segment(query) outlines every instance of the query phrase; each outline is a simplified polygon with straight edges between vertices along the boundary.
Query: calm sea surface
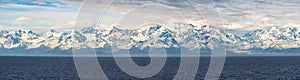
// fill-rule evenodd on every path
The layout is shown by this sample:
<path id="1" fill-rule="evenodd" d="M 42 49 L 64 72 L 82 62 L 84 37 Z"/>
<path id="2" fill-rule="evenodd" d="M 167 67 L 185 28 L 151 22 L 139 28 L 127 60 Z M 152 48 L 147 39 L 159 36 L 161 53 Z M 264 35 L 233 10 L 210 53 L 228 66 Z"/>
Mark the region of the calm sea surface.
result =
<path id="1" fill-rule="evenodd" d="M 21 80 L 75 80 L 79 79 L 76 70 L 72 57 L 10 57 L 2 56 L 0 59 L 0 80 L 16 80 L 14 79 Z M 252 79 L 250 80 L 257 79 L 272 79 L 270 80 L 279 79 L 300 79 L 300 57 L 290 57 L 284 56 L 286 57 L 226 57 L 225 65 L 221 75 L 220 79 L 234 80 L 235 79 L 239 80 Z M 104 57 L 106 58 L 100 57 L 102 58 L 98 58 L 102 67 L 108 78 L 112 80 L 121 79 L 140 79 L 128 75 L 120 70 L 117 66 L 112 57 Z M 155 80 L 171 80 L 174 76 L 178 70 L 178 67 L 180 62 L 180 58 L 171 57 L 167 59 L 166 64 L 160 73 L 152 77 L 146 79 Z M 210 59 L 209 57 L 201 57 L 200 64 L 196 78 L 198 80 L 204 79 L 204 77 L 207 71 Z M 150 58 L 133 58 L 136 64 L 143 66 L 150 63 Z"/>

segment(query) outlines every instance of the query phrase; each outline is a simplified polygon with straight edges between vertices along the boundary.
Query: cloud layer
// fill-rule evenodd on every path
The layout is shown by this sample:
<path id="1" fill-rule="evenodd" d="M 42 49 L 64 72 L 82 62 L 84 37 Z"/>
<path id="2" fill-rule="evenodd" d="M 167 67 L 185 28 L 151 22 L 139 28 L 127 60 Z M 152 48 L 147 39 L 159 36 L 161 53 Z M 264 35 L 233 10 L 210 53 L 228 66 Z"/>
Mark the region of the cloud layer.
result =
<path id="1" fill-rule="evenodd" d="M 227 30 L 239 32 L 240 31 L 246 31 L 276 26 L 281 27 L 299 27 L 300 1 L 296 0 L 288 0 L 290 1 L 278 0 L 267 1 L 261 0 L 242 1 L 238 0 L 150 0 L 131 0 L 127 1 L 119 0 L 114 1 L 100 0 L 87 0 L 83 6 L 81 5 L 84 0 L 71 0 L 51 1 L 37 0 L 33 1 L 29 0 L 9 0 L 0 1 L 0 17 L 2 18 L 0 21 L 1 29 L 10 28 L 18 26 L 27 27 L 30 29 L 40 29 L 32 26 L 42 26 L 49 29 L 61 27 L 64 30 L 72 29 L 73 26 L 72 21 L 75 25 L 76 19 L 81 23 L 89 22 L 88 25 L 95 24 L 101 25 L 101 27 L 105 26 L 105 28 L 110 27 L 114 25 L 118 25 L 125 28 L 139 27 L 142 25 L 149 23 L 158 23 L 170 26 L 175 22 L 184 22 L 198 24 L 208 24 L 216 26 L 220 28 L 226 28 Z M 82 11 L 78 12 L 79 7 Z"/>

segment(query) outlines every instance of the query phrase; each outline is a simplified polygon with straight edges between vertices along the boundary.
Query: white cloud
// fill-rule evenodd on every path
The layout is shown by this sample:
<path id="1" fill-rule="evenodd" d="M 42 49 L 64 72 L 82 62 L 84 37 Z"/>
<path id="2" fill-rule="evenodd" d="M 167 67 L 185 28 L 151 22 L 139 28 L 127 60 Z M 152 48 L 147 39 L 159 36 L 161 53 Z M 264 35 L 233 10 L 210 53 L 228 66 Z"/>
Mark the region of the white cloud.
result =
<path id="1" fill-rule="evenodd" d="M 238 23 L 229 23 L 231 24 L 226 24 L 223 26 L 227 29 L 240 29 L 244 28 L 244 26 Z"/>
<path id="2" fill-rule="evenodd" d="M 20 17 L 15 20 L 17 21 L 24 21 L 31 20 L 31 18 L 25 17 Z"/>
<path id="3" fill-rule="evenodd" d="M 11 12 L 2 12 L 1 14 L 9 16 L 20 16 L 20 14 L 31 18 L 30 22 L 32 26 L 36 26 L 45 25 L 54 28 L 69 27 L 69 21 L 75 21 L 76 18 L 83 21 L 86 20 L 90 21 L 91 24 L 95 24 L 102 13 L 102 10 L 107 9 L 105 15 L 103 15 L 99 25 L 112 25 L 116 24 L 124 26 L 131 26 L 129 28 L 140 24 L 144 24 L 148 22 L 155 22 L 167 24 L 180 21 L 198 24 L 209 24 L 221 28 L 225 27 L 232 30 L 245 31 L 265 28 L 273 26 L 284 26 L 288 24 L 293 24 L 299 27 L 300 19 L 298 17 L 300 13 L 299 10 L 300 9 L 299 5 L 300 1 L 281 1 L 283 0 L 275 1 L 256 1 L 258 0 L 251 1 L 229 0 L 219 1 L 221 0 L 190 0 L 192 4 L 189 4 L 189 2 L 178 0 L 163 0 L 147 1 L 149 0 L 141 1 L 119 1 L 115 2 L 108 6 L 112 2 L 105 0 L 88 0 L 82 8 L 80 14 L 85 16 L 77 16 L 77 10 L 83 0 L 61 0 L 69 6 L 77 8 L 72 11 L 60 11 L 60 9 L 45 8 L 33 6 L 28 6 L 12 4 L 0 5 L 0 8 L 10 8 L 15 7 L 22 8 L 41 8 L 45 11 Z M 215 1 L 217 7 L 215 7 L 212 1 Z M 146 4 L 155 4 L 153 5 L 144 5 Z M 198 10 L 201 13 L 197 13 Z M 221 23 L 224 22 L 224 25 Z M 40 2 L 42 4 L 44 3 Z"/>
<path id="4" fill-rule="evenodd" d="M 74 21 L 67 21 L 65 22 L 59 23 L 53 26 L 34 26 L 36 25 L 28 26 L 16 25 L 12 26 L 8 26 L 0 25 L 0 30 L 13 30 L 13 31 L 21 29 L 29 30 L 33 30 L 34 32 L 41 33 L 48 31 L 52 29 L 59 31 L 70 32 L 68 31 L 76 30 L 76 31 L 80 30 L 85 27 L 92 27 L 96 26 L 89 21 L 77 21 L 77 23 Z M 101 27 L 105 26 L 105 27 L 107 26 L 103 25 Z M 76 23 L 76 27 L 75 25 Z M 99 27 L 100 29 L 100 26 Z"/>
<path id="5" fill-rule="evenodd" d="M 274 26 L 283 26 L 287 24 L 292 23 L 294 24 L 299 23 L 299 18 L 296 17 L 299 16 L 300 12 L 299 11 L 300 7 L 299 6 L 300 1 L 290 0 L 292 1 L 284 1 L 280 0 L 272 1 L 255 1 L 257 0 L 251 1 L 250 1 L 228 0 L 230 1 L 223 1 L 217 2 L 217 4 L 221 10 L 221 16 L 222 14 L 224 20 L 229 23 L 237 23 L 242 25 L 243 29 L 237 29 L 240 30 L 249 30 L 266 28 Z"/>
<path id="6" fill-rule="evenodd" d="M 28 27 L 20 26 L 6 26 L 0 25 L 0 30 L 7 30 L 11 31 L 22 30 L 33 30 L 34 32 L 41 33 L 45 32 L 49 30 L 48 27 L 42 26 L 32 26 Z"/>
<path id="7" fill-rule="evenodd" d="M 19 17 L 16 19 L 15 20 L 13 23 L 15 25 L 22 25 L 30 22 L 31 18 L 25 17 Z"/>
<path id="8" fill-rule="evenodd" d="M 61 23 L 50 27 L 50 29 L 58 30 L 63 31 L 67 31 L 78 30 L 76 31 L 80 30 L 85 27 L 93 27 L 96 25 L 91 22 L 87 20 L 84 21 L 75 21 L 77 22 L 73 21 L 70 21 Z"/>
<path id="9" fill-rule="evenodd" d="M 288 24 L 280 26 L 280 27 L 285 28 L 291 27 L 295 27 L 299 29 L 300 29 L 300 24 L 290 23 L 288 23 Z"/>

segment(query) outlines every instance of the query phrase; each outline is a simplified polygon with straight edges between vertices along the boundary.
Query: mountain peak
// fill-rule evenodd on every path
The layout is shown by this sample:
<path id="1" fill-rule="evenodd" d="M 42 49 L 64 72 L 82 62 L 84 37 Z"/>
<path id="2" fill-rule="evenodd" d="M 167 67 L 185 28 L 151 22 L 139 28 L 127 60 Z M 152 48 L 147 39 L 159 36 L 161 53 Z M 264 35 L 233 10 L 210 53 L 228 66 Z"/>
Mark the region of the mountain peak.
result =
<path id="1" fill-rule="evenodd" d="M 157 25 L 155 26 L 150 27 L 151 30 L 157 30 L 163 27 L 159 25 Z"/>
<path id="2" fill-rule="evenodd" d="M 50 32 L 56 32 L 56 30 L 51 29 Z"/>
<path id="3" fill-rule="evenodd" d="M 85 27 L 81 30 L 83 34 L 84 33 L 95 33 L 99 30 L 97 30 L 93 27 Z"/>
<path id="4" fill-rule="evenodd" d="M 32 34 L 34 32 L 31 30 L 22 30 L 20 29 L 16 32 L 26 34 Z"/>
<path id="5" fill-rule="evenodd" d="M 114 25 L 111 29 L 112 32 L 112 30 L 115 31 L 121 31 L 122 29 L 115 26 Z"/>
<path id="6" fill-rule="evenodd" d="M 279 30 L 278 27 L 272 27 L 268 30 L 272 31 Z"/>

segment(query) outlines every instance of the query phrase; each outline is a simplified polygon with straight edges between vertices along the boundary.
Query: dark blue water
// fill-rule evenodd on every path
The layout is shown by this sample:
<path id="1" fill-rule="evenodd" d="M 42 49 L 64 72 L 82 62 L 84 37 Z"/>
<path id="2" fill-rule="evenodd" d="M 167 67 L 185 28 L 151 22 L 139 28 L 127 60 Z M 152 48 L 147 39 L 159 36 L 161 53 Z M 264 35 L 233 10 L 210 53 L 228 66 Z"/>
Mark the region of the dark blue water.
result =
<path id="1" fill-rule="evenodd" d="M 75 80 L 79 79 L 74 64 L 72 57 L 0 57 L 0 79 L 3 80 L 7 79 L 10 80 L 16 80 L 14 79 L 21 80 L 53 80 Z M 300 57 L 289 57 L 284 57 L 227 57 L 224 68 L 222 73 L 220 79 L 224 79 L 231 80 L 236 79 L 240 80 L 249 79 L 253 80 L 254 79 L 273 79 L 271 80 L 278 79 L 300 79 Z M 109 58 L 99 58 L 100 63 L 108 78 L 113 80 L 120 79 L 140 79 L 128 75 L 120 70 L 116 65 L 113 58 Z M 152 77 L 146 79 L 155 80 L 171 80 L 174 76 L 178 70 L 178 67 L 180 62 L 180 58 L 176 58 L 168 58 L 165 66 L 160 73 Z M 210 57 L 201 58 L 200 66 L 196 78 L 198 80 L 204 79 L 209 63 Z M 146 65 L 150 62 L 148 58 L 134 58 L 135 62 L 139 65 Z"/>

